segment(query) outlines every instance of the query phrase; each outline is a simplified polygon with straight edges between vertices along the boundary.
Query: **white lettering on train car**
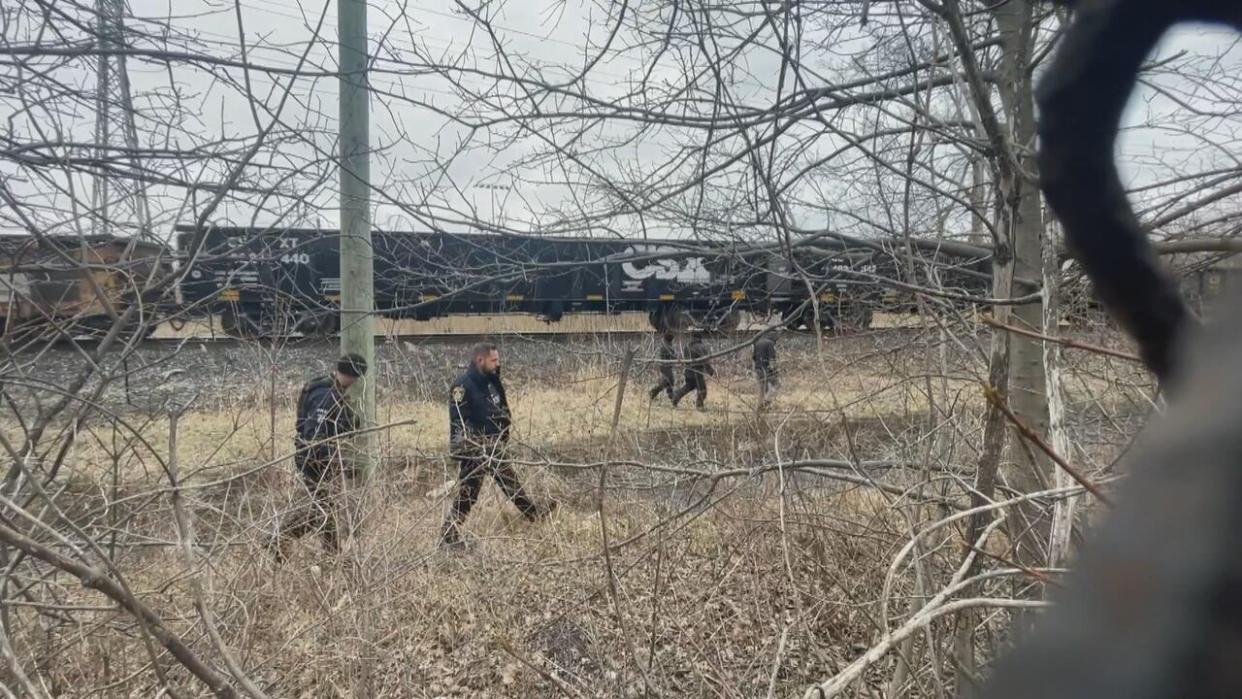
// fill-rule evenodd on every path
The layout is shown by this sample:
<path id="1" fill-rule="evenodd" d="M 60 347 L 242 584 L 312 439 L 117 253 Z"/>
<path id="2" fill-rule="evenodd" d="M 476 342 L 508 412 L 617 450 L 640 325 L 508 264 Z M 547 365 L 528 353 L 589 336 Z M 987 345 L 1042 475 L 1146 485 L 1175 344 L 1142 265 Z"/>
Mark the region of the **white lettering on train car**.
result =
<path id="1" fill-rule="evenodd" d="M 652 278 L 662 280 L 670 280 L 685 283 L 707 283 L 711 281 L 711 273 L 706 267 L 702 257 L 692 257 L 683 259 L 671 258 L 660 258 L 637 261 L 627 261 L 622 264 L 622 270 L 629 278 L 640 280 Z M 675 253 L 679 251 L 675 248 L 652 246 L 633 246 L 626 249 L 625 255 L 645 256 L 664 252 Z"/>

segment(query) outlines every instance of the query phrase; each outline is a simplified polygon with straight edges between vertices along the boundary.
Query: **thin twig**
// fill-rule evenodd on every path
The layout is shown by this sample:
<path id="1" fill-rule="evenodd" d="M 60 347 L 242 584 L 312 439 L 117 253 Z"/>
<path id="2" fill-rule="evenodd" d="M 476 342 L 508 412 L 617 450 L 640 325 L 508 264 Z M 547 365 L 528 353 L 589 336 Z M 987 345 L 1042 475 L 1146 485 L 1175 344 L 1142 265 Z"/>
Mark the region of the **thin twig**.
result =
<path id="1" fill-rule="evenodd" d="M 172 489 L 171 497 L 176 525 L 180 535 L 180 547 L 188 573 L 195 606 L 211 640 L 230 674 L 252 699 L 268 699 L 267 695 L 249 678 L 222 637 L 206 598 L 203 584 L 194 560 L 194 541 L 192 521 L 184 503 L 184 498 L 181 492 L 178 473 L 177 442 L 180 411 L 174 411 L 169 414 L 168 475 Z"/>
<path id="2" fill-rule="evenodd" d="M 980 321 L 988 326 L 1031 338 L 1054 343 L 1073 348 L 1134 362 L 1142 362 L 1142 358 L 1135 354 L 1108 348 L 1063 337 L 1054 337 L 1035 331 L 1006 324 L 984 316 Z"/>
<path id="3" fill-rule="evenodd" d="M 608 470 L 606 466 L 600 469 L 600 476 L 596 498 L 596 505 L 600 527 L 603 554 L 609 594 L 616 618 L 626 642 L 631 660 L 648 690 L 660 694 L 638 658 L 637 650 L 633 643 L 624 615 L 621 610 L 617 580 L 611 557 L 606 513 L 604 507 L 605 482 Z M 605 460 L 610 458 L 622 409 L 628 377 L 636 352 L 631 346 L 625 354 L 619 374 L 616 397 Z"/>
<path id="4" fill-rule="evenodd" d="M 501 639 L 497 643 L 500 648 L 509 655 L 551 683 L 562 695 L 573 697 L 580 697 L 583 695 L 549 672 L 533 663 L 521 655 L 509 644 L 507 640 Z"/>

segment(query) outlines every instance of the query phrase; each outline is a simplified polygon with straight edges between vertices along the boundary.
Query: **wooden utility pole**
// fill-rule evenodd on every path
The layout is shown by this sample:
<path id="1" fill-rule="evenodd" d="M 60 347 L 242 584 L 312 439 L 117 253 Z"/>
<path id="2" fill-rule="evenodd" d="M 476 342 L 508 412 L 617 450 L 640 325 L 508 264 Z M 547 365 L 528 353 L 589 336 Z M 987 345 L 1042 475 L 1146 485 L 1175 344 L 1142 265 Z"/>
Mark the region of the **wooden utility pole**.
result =
<path id="1" fill-rule="evenodd" d="M 341 352 L 355 352 L 365 357 L 369 368 L 364 380 L 357 382 L 349 393 L 364 427 L 373 427 L 375 415 L 375 388 L 378 371 L 375 366 L 373 321 L 374 297 L 369 185 L 369 114 L 367 24 L 367 4 L 365 0 L 338 0 L 339 54 L 340 77 L 339 82 L 340 205 Z M 373 432 L 356 437 L 357 448 L 355 465 L 364 477 L 370 477 L 375 455 Z"/>

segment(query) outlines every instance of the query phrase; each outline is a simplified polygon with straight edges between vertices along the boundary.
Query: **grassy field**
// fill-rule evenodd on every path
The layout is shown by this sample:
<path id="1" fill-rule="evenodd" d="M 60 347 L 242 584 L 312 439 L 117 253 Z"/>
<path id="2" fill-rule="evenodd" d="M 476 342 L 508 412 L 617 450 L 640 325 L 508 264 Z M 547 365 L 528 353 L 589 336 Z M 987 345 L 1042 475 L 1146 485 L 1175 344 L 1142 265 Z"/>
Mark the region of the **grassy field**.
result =
<path id="1" fill-rule="evenodd" d="M 612 424 L 623 344 L 607 338 L 570 345 L 534 341 L 507 346 L 506 380 L 515 413 L 520 473 L 534 496 L 562 504 L 549 522 L 528 524 L 490 483 L 467 525 L 477 545 L 461 556 L 439 552 L 435 543 L 455 475 L 446 457 L 446 387 L 454 369 L 425 347 L 394 345 L 379 369 L 379 423 L 414 422 L 380 432 L 378 469 L 368 484 L 352 483 L 345 497 L 354 532 L 339 555 L 326 554 L 312 538 L 297 544 L 289 561 L 278 566 L 262 548 L 279 515 L 301 502 L 287 457 L 296 382 L 290 373 L 275 385 L 259 379 L 190 410 L 179 422 L 176 458 L 170 461 L 168 415 L 156 411 L 83 424 L 65 460 L 58 502 L 81 529 L 113 543 L 109 559 L 137 596 L 153 606 L 195 651 L 218 665 L 228 653 L 271 697 L 626 696 L 790 696 L 847 664 L 883 630 L 878 595 L 894 554 L 917 524 L 941 516 L 948 501 L 966 502 L 962 484 L 977 458 L 982 401 L 974 339 L 940 344 L 936 334 L 881 333 L 850 338 L 795 338 L 782 343 L 783 388 L 771 409 L 758 413 L 745 354 L 719 360 L 706 411 L 646 398 L 655 370 L 640 363 L 630 372 L 614 435 Z M 39 658 L 54 696 L 148 696 L 156 674 L 131 618 L 65 578 L 53 603 L 71 621 L 41 622 L 37 606 L 13 610 L 16 653 Z M 1088 426 L 1098 410 L 1114 419 L 1146 390 L 1125 366 L 1083 361 L 1066 381 L 1071 413 Z M 958 548 L 957 530 L 948 529 L 919 560 L 925 575 L 953 568 Z M 167 468 L 175 460 L 194 527 L 191 533 L 176 527 Z M 200 688 L 166 658 L 155 661 L 195 697 Z M 893 591 L 902 609 L 917 587 L 913 575 L 901 577 Z M 1087 470 L 1102 468 L 1110 456 L 1107 445 L 1096 447 Z M 847 465 L 811 475 L 805 466 L 833 460 Z M 215 640 L 206 631 L 205 608 L 220 633 Z M 863 467 L 861 462 L 910 465 Z M 5 422 L 9 440 L 20 430 Z"/>

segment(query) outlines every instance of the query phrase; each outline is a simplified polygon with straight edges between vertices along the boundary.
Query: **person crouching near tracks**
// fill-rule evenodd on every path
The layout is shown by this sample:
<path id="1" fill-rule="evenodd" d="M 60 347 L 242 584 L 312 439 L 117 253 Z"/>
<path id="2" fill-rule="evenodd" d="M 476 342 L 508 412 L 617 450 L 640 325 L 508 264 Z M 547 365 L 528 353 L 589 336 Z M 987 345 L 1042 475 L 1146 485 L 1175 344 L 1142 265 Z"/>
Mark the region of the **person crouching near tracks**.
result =
<path id="1" fill-rule="evenodd" d="M 759 405 L 760 409 L 767 407 L 770 403 L 772 394 L 778 389 L 779 385 L 777 377 L 776 356 L 776 329 L 769 329 L 760 334 L 752 347 L 752 357 L 755 374 L 759 389 Z"/>
<path id="2" fill-rule="evenodd" d="M 649 400 L 654 400 L 661 392 L 665 392 L 670 400 L 674 400 L 674 390 L 676 386 L 673 366 L 670 362 L 676 360 L 676 350 L 674 346 L 674 335 L 667 332 L 663 334 L 661 344 L 658 351 L 658 358 L 662 363 L 658 365 L 659 383 L 649 391 Z"/>
<path id="3" fill-rule="evenodd" d="M 443 526 L 440 543 L 443 548 L 459 549 L 465 546 L 460 527 L 477 500 L 486 475 L 491 475 L 500 487 L 527 519 L 533 521 L 548 516 L 556 504 L 550 501 L 545 508 L 538 507 L 524 491 L 513 467 L 505 457 L 511 431 L 511 414 L 500 372 L 500 357 L 497 345 L 490 343 L 480 343 L 472 347 L 469 368 L 453 382 L 450 391 L 449 411 L 450 427 L 450 452 L 459 464 L 459 480 L 457 493 Z"/>
<path id="4" fill-rule="evenodd" d="M 692 340 L 686 349 L 685 359 L 687 364 L 684 374 L 685 384 L 673 395 L 672 401 L 675 408 L 680 400 L 692 391 L 696 391 L 696 408 L 703 410 L 707 394 L 707 376 L 715 376 L 715 370 L 706 358 L 709 353 L 703 338 L 703 331 L 695 331 L 692 335 Z"/>
<path id="5" fill-rule="evenodd" d="M 303 484 L 309 495 L 309 502 L 287 514 L 269 545 L 278 562 L 285 558 L 284 546 L 287 541 L 318 532 L 326 549 L 335 552 L 339 550 L 338 528 L 339 486 L 346 472 L 341 446 L 341 438 L 357 429 L 359 424 L 356 416 L 346 401 L 345 392 L 368 371 L 366 360 L 358 354 L 351 353 L 340 357 L 333 375 L 310 380 L 301 390 L 297 407 L 294 462 Z"/>

